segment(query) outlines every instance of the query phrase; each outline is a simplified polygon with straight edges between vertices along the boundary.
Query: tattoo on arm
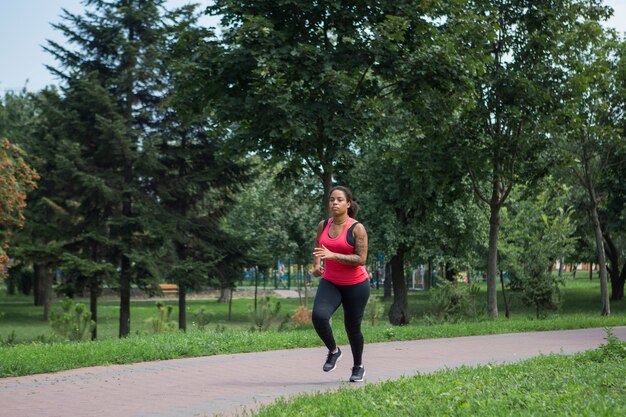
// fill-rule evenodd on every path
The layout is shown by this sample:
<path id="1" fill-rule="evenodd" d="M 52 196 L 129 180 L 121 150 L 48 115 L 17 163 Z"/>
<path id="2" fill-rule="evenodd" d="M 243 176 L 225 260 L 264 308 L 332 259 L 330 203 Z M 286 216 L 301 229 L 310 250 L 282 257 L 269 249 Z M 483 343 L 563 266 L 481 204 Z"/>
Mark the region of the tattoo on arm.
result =
<path id="1" fill-rule="evenodd" d="M 363 256 L 365 243 L 365 239 L 363 237 L 359 237 L 355 243 L 355 247 L 354 254 L 335 254 L 335 260 L 345 264 L 352 265 L 360 265 L 364 264 Z"/>

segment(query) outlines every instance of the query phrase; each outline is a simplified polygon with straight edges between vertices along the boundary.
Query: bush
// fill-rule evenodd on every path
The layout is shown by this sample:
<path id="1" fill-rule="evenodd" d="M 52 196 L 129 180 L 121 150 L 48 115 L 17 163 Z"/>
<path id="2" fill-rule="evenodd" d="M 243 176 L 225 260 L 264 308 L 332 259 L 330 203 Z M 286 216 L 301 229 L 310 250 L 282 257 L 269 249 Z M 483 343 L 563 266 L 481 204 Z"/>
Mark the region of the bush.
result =
<path id="1" fill-rule="evenodd" d="M 430 291 L 430 303 L 431 307 L 430 312 L 425 318 L 428 323 L 454 322 L 458 322 L 465 318 L 477 316 L 477 299 L 480 292 L 480 287 L 474 283 L 468 284 L 456 282 L 443 281 L 435 288 Z"/>
<path id="2" fill-rule="evenodd" d="M 160 302 L 156 303 L 157 312 L 157 316 L 148 319 L 148 322 L 152 325 L 153 333 L 159 333 L 167 331 L 171 331 L 176 329 L 176 324 L 171 317 L 173 309 L 170 305 L 166 306 Z"/>
<path id="3" fill-rule="evenodd" d="M 204 330 L 208 324 L 212 322 L 214 318 L 214 313 L 208 311 L 204 307 L 194 313 L 194 323 L 200 330 Z"/>
<path id="4" fill-rule="evenodd" d="M 536 318 L 545 317 L 547 311 L 555 311 L 560 308 L 562 299 L 561 295 L 560 288 L 564 283 L 563 279 L 549 272 L 547 266 L 551 263 L 539 245 L 527 248 L 526 257 L 522 263 L 525 265 L 525 273 L 521 276 L 523 284 L 522 295 L 522 300 L 526 306 L 535 306 Z"/>
<path id="5" fill-rule="evenodd" d="M 50 323 L 54 332 L 63 338 L 70 341 L 79 341 L 83 339 L 86 332 L 94 330 L 96 323 L 91 318 L 91 312 L 87 311 L 85 304 L 79 303 L 74 303 L 72 299 L 66 297 L 61 301 L 62 313 L 52 312 L 50 316 Z"/>
<path id="6" fill-rule="evenodd" d="M 294 313 L 291 317 L 291 322 L 295 324 L 302 325 L 309 324 L 312 322 L 311 317 L 311 313 L 306 306 L 302 305 L 296 309 Z"/>
<path id="7" fill-rule="evenodd" d="M 384 315 L 385 306 L 381 301 L 379 297 L 370 297 L 370 298 L 366 307 L 365 312 L 365 317 L 368 322 L 373 326 L 377 325 L 381 319 Z"/>
<path id="8" fill-rule="evenodd" d="M 274 323 L 278 321 L 281 308 L 281 303 L 278 301 L 273 303 L 269 297 L 264 297 L 259 300 L 256 310 L 252 310 L 250 316 L 253 326 L 252 330 L 262 331 L 266 331 L 270 329 Z"/>

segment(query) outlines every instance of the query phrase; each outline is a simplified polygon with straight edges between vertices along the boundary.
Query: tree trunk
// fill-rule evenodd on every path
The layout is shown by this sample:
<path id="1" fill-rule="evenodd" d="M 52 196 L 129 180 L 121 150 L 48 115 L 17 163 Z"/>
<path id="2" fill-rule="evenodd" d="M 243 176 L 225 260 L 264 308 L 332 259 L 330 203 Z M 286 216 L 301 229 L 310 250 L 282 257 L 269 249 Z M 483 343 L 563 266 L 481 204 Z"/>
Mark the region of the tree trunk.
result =
<path id="1" fill-rule="evenodd" d="M 178 293 L 178 324 L 179 330 L 186 331 L 187 327 L 186 312 L 186 294 L 187 292 L 186 277 L 181 277 L 177 279 Z M 188 259 L 187 253 L 187 249 L 184 243 L 176 242 L 176 252 L 179 261 L 183 262 Z M 187 211 L 183 200 L 181 201 L 178 209 L 180 214 L 184 217 Z M 181 169 L 181 177 L 183 172 Z"/>
<path id="2" fill-rule="evenodd" d="M 392 293 L 392 267 L 390 263 L 386 263 L 385 265 L 384 280 L 384 288 L 383 299 L 388 301 L 391 297 Z"/>
<path id="3" fill-rule="evenodd" d="M 610 316 L 610 307 L 607 276 L 606 261 L 604 245 L 604 241 L 597 211 L 597 204 L 594 204 L 590 210 L 595 234 L 600 276 L 601 300 L 601 315 L 606 316 Z M 595 202 L 595 196 L 592 196 L 592 200 Z"/>
<path id="4" fill-rule="evenodd" d="M 232 304 L 234 289 L 230 288 L 229 299 L 228 301 L 229 303 L 228 310 L 228 321 L 232 321 Z"/>
<path id="5" fill-rule="evenodd" d="M 131 280 L 130 259 L 126 256 L 122 254 L 121 261 L 120 284 L 120 305 L 119 328 L 119 338 L 126 338 L 130 333 L 130 302 Z"/>
<path id="6" fill-rule="evenodd" d="M 259 280 L 259 276 L 258 278 L 259 271 L 257 266 L 256 265 L 254 269 L 255 281 L 254 300 L 254 311 L 258 310 L 257 309 L 258 292 Z"/>
<path id="7" fill-rule="evenodd" d="M 593 277 L 593 264 L 591 261 L 589 264 L 589 280 L 592 281 Z"/>
<path id="8" fill-rule="evenodd" d="M 179 314 L 178 313 L 179 320 L 179 330 L 186 331 L 187 328 L 186 323 L 186 295 L 187 289 L 185 285 L 178 282 L 178 300 Z"/>
<path id="9" fill-rule="evenodd" d="M 501 206 L 495 203 L 491 205 L 489 237 L 489 249 L 488 260 L 487 283 L 488 305 L 488 314 L 490 319 L 494 320 L 498 317 L 497 294 L 497 276 L 498 270 L 497 266 L 498 248 L 498 238 L 500 222 L 500 212 Z"/>
<path id="10" fill-rule="evenodd" d="M 35 281 L 39 281 L 39 297 L 40 305 L 43 306 L 43 321 L 47 321 L 50 317 L 50 309 L 52 306 L 52 281 L 54 276 L 46 266 L 42 264 L 34 264 Z"/>
<path id="11" fill-rule="evenodd" d="M 562 255 L 560 258 L 560 263 L 559 267 L 558 276 L 560 278 L 562 278 L 564 270 L 564 258 Z"/>
<path id="12" fill-rule="evenodd" d="M 33 300 L 35 306 L 42 306 L 43 304 L 41 287 L 42 287 L 41 279 L 41 275 L 38 269 L 43 267 L 42 265 L 35 263 L 33 266 L 34 275 L 33 280 Z"/>
<path id="13" fill-rule="evenodd" d="M 611 294 L 611 301 L 618 301 L 622 299 L 624 294 L 624 278 L 626 271 L 626 261 L 624 264 L 624 268 L 620 269 L 619 251 L 608 233 L 604 233 L 604 237 L 606 245 L 606 254 L 610 268 Z"/>
<path id="14" fill-rule="evenodd" d="M 89 288 L 90 294 L 90 305 L 91 319 L 97 324 L 93 328 L 91 332 L 91 340 L 97 340 L 97 325 L 98 319 L 97 308 L 99 288 L 99 278 L 96 276 L 92 276 Z"/>
<path id="15" fill-rule="evenodd" d="M 221 303 L 226 303 L 230 299 L 230 295 L 231 289 L 227 288 L 221 288 L 220 293 L 220 297 L 218 298 L 218 302 Z"/>
<path id="16" fill-rule="evenodd" d="M 91 318 L 96 324 L 91 331 L 91 340 L 97 340 L 97 321 L 98 319 L 97 308 L 99 292 L 99 286 L 100 278 L 98 274 L 95 274 L 90 277 L 89 281 L 89 285 L 90 307 Z M 99 262 L 98 244 L 94 242 L 91 246 L 91 262 Z"/>
<path id="17" fill-rule="evenodd" d="M 394 300 L 389 312 L 389 320 L 392 325 L 405 325 L 409 323 L 408 300 L 408 296 L 405 276 L 404 275 L 404 255 L 406 251 L 404 248 L 400 248 L 396 254 L 391 258 L 391 262 L 393 289 L 393 296 Z"/>
<path id="18" fill-rule="evenodd" d="M 324 193 L 322 205 L 326 218 L 332 217 L 332 212 L 329 205 L 330 190 L 332 189 L 332 169 L 328 169 L 327 167 L 324 167 L 324 171 L 322 174 L 322 180 L 324 189 Z"/>
<path id="19" fill-rule="evenodd" d="M 303 305 L 301 289 L 301 278 L 303 275 L 303 268 L 302 266 L 298 264 L 297 267 L 297 289 L 299 301 L 299 305 Z"/>
<path id="20" fill-rule="evenodd" d="M 510 308 L 509 310 L 510 305 L 509 301 L 507 298 L 507 296 L 504 281 L 504 271 L 500 269 L 500 278 L 502 293 L 504 301 L 505 311 L 505 316 L 507 319 L 510 318 Z"/>
<path id="21" fill-rule="evenodd" d="M 624 288 L 626 280 L 626 262 L 625 260 L 619 279 L 619 285 L 614 288 L 614 292 L 613 295 L 616 296 L 616 292 L 617 292 L 617 296 L 619 296 L 618 300 L 621 300 L 624 296 Z"/>
<path id="22" fill-rule="evenodd" d="M 426 278 L 429 283 L 428 288 L 432 288 L 433 286 L 433 278 L 432 280 L 433 266 L 432 259 L 429 259 L 428 262 L 427 274 L 427 278 Z"/>
<path id="23" fill-rule="evenodd" d="M 578 265 L 577 263 L 573 263 L 572 266 L 572 279 L 575 280 L 577 271 Z"/>
<path id="24" fill-rule="evenodd" d="M 41 264 L 36 263 L 33 265 L 34 279 L 34 288 L 33 292 L 34 300 L 34 306 L 43 306 L 43 279 L 44 281 L 43 273 L 44 269 L 45 271 L 45 266 Z"/>

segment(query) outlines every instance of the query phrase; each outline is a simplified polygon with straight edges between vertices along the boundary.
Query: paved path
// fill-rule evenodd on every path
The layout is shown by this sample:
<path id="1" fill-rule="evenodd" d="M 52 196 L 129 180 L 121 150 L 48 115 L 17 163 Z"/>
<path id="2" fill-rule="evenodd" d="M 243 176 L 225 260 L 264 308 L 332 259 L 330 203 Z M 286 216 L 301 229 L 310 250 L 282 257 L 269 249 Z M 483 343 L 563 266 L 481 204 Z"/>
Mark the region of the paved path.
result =
<path id="1" fill-rule="evenodd" d="M 119 417 L 190 417 L 195 416 L 234 415 L 272 401 L 279 396 L 290 396 L 300 393 L 333 390 L 343 385 L 360 386 L 345 382 L 349 376 L 351 361 L 349 347 L 344 347 L 345 353 L 336 370 L 330 373 L 321 372 L 321 367 L 326 355 L 323 348 L 313 348 L 215 356 L 124 365 L 86 368 L 49 374 L 0 379 L 0 417 L 51 417 L 72 415 L 86 417 L 114 416 Z M 365 351 L 367 381 L 373 382 L 463 365 L 512 362 L 544 353 L 573 353 L 594 348 L 605 341 L 606 332 L 602 329 L 540 332 L 368 344 Z M 615 335 L 626 341 L 626 327 L 614 328 Z"/>

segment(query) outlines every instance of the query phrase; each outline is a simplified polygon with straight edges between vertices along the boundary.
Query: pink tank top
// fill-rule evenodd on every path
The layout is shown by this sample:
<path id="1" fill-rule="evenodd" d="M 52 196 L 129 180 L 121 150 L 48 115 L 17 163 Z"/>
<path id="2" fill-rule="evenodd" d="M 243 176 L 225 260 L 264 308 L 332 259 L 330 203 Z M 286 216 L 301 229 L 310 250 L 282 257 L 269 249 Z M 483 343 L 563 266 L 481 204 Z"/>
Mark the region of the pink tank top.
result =
<path id="1" fill-rule="evenodd" d="M 333 260 L 324 260 L 324 270 L 322 278 L 338 285 L 352 285 L 360 283 L 368 278 L 368 274 L 364 266 L 349 265 Z M 321 235 L 319 241 L 320 246 L 323 245 L 331 251 L 335 253 L 346 254 L 354 254 L 354 247 L 347 242 L 347 233 L 350 227 L 356 220 L 348 218 L 340 235 L 335 238 L 329 237 L 329 229 L 333 221 L 333 218 L 328 222 Z"/>

